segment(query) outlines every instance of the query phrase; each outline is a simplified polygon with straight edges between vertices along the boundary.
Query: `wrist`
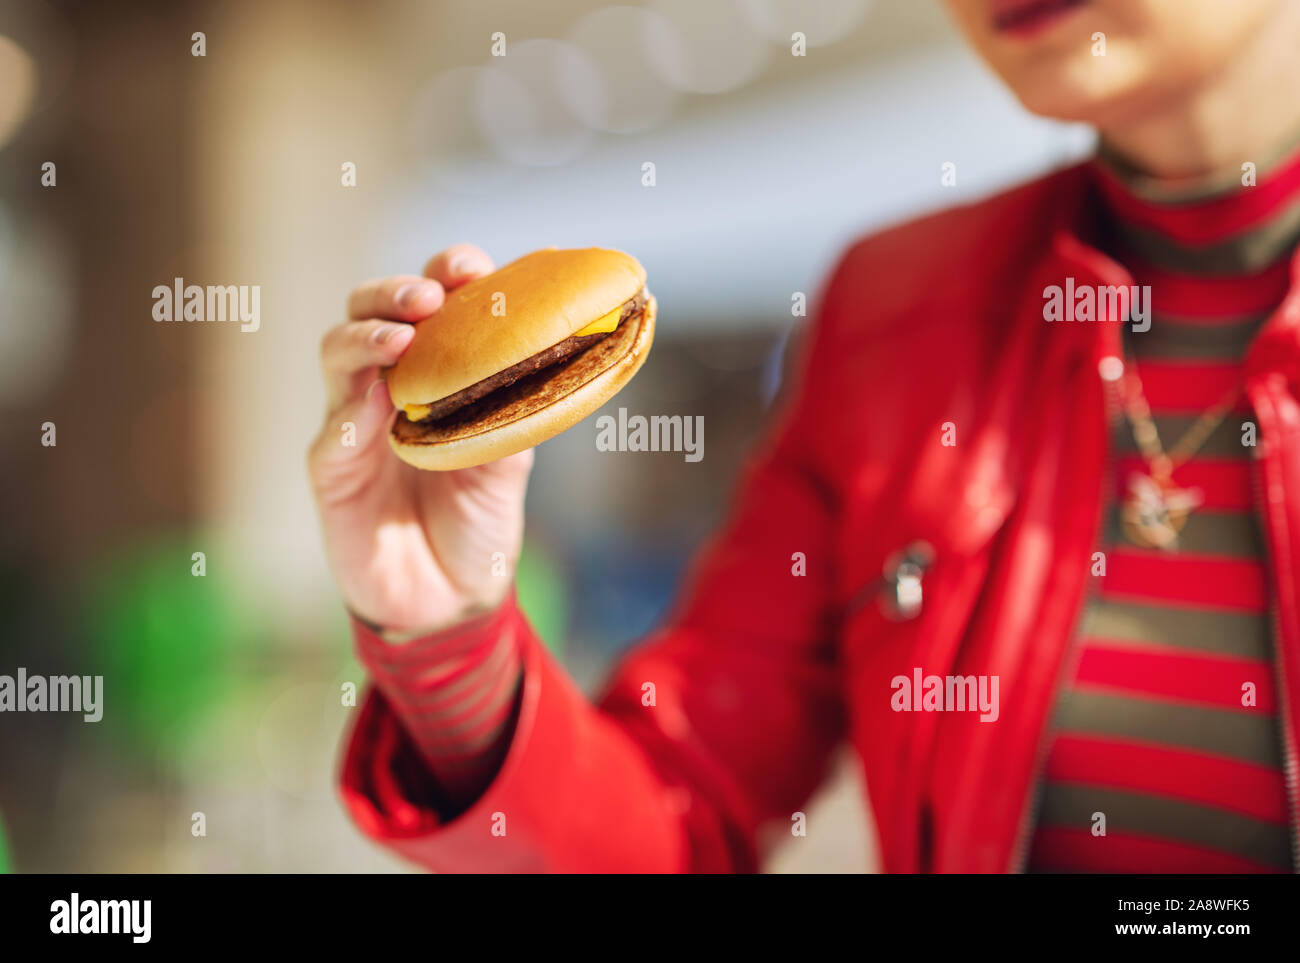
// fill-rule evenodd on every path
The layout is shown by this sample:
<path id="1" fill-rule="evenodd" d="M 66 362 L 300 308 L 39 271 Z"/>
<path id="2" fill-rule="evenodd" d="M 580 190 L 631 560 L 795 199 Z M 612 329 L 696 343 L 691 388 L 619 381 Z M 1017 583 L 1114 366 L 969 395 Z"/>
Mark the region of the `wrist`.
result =
<path id="1" fill-rule="evenodd" d="M 440 636 L 454 637 L 482 626 L 486 626 L 497 618 L 505 607 L 514 600 L 513 582 L 502 596 L 496 600 L 472 603 L 449 618 L 417 627 L 406 627 L 377 622 L 348 607 L 350 617 L 373 636 L 385 643 L 393 645 L 404 645 L 423 639 L 431 639 Z"/>

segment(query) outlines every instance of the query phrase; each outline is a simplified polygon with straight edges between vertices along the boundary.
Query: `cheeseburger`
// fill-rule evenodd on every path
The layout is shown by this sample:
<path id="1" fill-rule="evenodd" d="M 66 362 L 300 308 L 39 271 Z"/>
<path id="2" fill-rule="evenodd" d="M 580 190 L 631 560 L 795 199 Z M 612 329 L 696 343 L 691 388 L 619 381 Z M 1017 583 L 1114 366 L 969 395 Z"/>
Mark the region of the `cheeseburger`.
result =
<path id="1" fill-rule="evenodd" d="M 599 408 L 631 379 L 648 354 L 653 338 L 657 302 L 645 287 L 645 270 L 633 257 L 618 251 L 593 248 L 577 250 L 545 249 L 530 254 L 448 293 L 446 302 L 434 316 L 417 323 L 413 341 L 387 375 L 388 389 L 398 412 L 390 433 L 390 444 L 401 459 L 420 469 L 449 470 L 479 465 L 527 449 L 567 429 Z"/>

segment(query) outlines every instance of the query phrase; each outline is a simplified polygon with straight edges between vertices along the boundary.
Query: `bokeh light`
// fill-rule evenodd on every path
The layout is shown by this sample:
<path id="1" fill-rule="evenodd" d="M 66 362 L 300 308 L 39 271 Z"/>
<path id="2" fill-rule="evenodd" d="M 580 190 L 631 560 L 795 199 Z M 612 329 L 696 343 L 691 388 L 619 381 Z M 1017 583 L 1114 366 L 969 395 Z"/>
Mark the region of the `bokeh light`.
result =
<path id="1" fill-rule="evenodd" d="M 654 0 L 649 7 L 661 16 L 647 22 L 647 41 L 650 47 L 652 67 L 661 78 L 677 89 L 699 93 L 717 94 L 738 88 L 759 75 L 769 56 L 771 47 L 749 27 L 749 19 L 737 0 L 719 0 L 713 3 L 701 3 L 696 0 Z"/>
<path id="2" fill-rule="evenodd" d="M 340 690 L 324 683 L 303 683 L 289 687 L 273 699 L 263 714 L 257 732 L 257 752 L 266 779 L 279 790 L 294 797 L 310 800 L 326 799 L 333 789 L 320 775 L 331 770 L 335 749 L 330 741 L 321 738 L 321 731 L 332 732 L 338 728 L 337 720 L 343 711 Z"/>
<path id="3" fill-rule="evenodd" d="M 594 81 L 582 61 L 567 60 L 561 63 L 560 81 L 562 93 L 573 111 L 588 126 L 607 132 L 625 134 L 656 127 L 669 117 L 681 96 L 654 73 L 650 40 L 652 28 L 664 35 L 671 28 L 658 13 L 638 7 L 612 6 L 598 9 L 579 18 L 566 33 L 566 40 L 580 49 L 598 75 Z"/>
<path id="4" fill-rule="evenodd" d="M 36 89 L 36 72 L 34 64 L 26 52 L 8 37 L 0 35 L 0 147 L 10 138 L 29 112 Z"/>
<path id="5" fill-rule="evenodd" d="M 488 69 L 484 67 L 461 67 L 439 73 L 423 86 L 413 99 L 407 127 L 409 142 L 417 163 L 441 188 L 455 194 L 478 196 L 492 194 L 517 177 L 516 168 L 501 159 L 476 122 L 473 106 Z"/>
<path id="6" fill-rule="evenodd" d="M 802 32 L 809 47 L 823 46 L 841 40 L 861 22 L 871 5 L 871 0 L 818 0 L 814 3 L 797 0 L 742 0 L 743 7 L 755 29 L 775 44 L 790 45 L 792 33 Z"/>
<path id="7" fill-rule="evenodd" d="M 599 84 L 599 74 L 579 48 L 559 41 L 539 39 L 510 44 L 506 57 L 496 58 L 483 74 L 474 92 L 474 114 L 480 130 L 501 156 L 515 163 L 530 166 L 552 166 L 570 162 L 582 154 L 591 142 L 593 135 L 577 118 L 565 103 L 559 80 L 562 72 L 570 75 L 581 74 L 592 84 Z"/>
<path id="8" fill-rule="evenodd" d="M 0 405 L 16 404 L 28 399 L 53 378 L 60 365 L 65 361 L 71 337 L 70 293 L 73 287 L 68 276 L 69 254 L 55 225 L 36 223 L 25 226 L 20 240 L 17 219 L 0 201 L 0 295 L 5 307 L 0 313 Z"/>

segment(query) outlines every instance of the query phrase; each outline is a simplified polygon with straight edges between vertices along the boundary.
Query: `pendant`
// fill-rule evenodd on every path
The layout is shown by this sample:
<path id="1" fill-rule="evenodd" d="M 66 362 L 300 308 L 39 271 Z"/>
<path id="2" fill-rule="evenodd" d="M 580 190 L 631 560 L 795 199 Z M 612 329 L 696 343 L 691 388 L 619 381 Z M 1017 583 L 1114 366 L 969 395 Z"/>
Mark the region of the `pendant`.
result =
<path id="1" fill-rule="evenodd" d="M 1168 482 L 1162 483 L 1149 475 L 1134 473 L 1129 477 L 1128 492 L 1121 506 L 1121 528 L 1128 539 L 1139 546 L 1167 550 L 1176 549 L 1178 536 L 1184 527 L 1191 511 L 1200 506 L 1204 498 L 1199 489 L 1181 489 Z"/>

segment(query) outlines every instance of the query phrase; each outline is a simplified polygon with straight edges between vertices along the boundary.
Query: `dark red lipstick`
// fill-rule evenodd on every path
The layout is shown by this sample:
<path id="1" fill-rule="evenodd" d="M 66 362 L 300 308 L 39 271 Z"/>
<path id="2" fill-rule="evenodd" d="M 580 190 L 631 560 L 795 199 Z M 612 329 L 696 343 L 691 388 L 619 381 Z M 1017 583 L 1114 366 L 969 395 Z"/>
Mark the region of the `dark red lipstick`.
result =
<path id="1" fill-rule="evenodd" d="M 1079 7 L 1086 5 L 1090 0 L 992 0 L 993 27 L 1004 35 L 1026 38 L 1042 33 Z"/>

